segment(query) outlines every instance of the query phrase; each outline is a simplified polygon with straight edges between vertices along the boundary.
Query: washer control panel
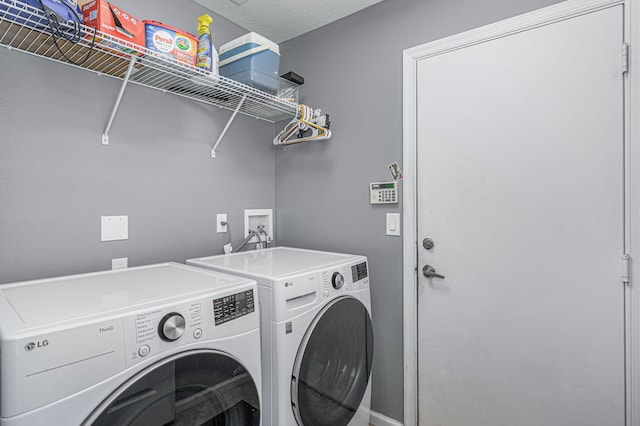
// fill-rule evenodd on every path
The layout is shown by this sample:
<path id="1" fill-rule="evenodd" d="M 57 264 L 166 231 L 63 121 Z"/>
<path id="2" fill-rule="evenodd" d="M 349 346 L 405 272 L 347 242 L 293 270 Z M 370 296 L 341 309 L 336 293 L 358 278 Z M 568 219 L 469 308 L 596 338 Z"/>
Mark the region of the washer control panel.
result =
<path id="1" fill-rule="evenodd" d="M 222 338 L 255 328 L 258 321 L 256 309 L 255 290 L 251 284 L 226 294 L 197 298 L 178 304 L 160 306 L 133 314 L 125 318 L 125 332 L 126 364 L 129 366 L 172 349 L 180 345 L 186 345 L 207 339 Z"/>
<path id="2" fill-rule="evenodd" d="M 252 290 L 247 290 L 247 291 L 216 299 L 213 302 L 215 320 L 215 324 L 218 325 L 249 314 L 255 311 L 255 304 L 254 295 Z"/>
<path id="3" fill-rule="evenodd" d="M 193 328 L 202 324 L 202 307 L 200 302 L 175 307 L 176 309 L 167 311 L 162 309 L 158 309 L 138 314 L 135 318 L 136 342 L 141 345 L 146 344 L 159 338 L 167 342 L 177 341 L 183 334 L 186 328 Z"/>

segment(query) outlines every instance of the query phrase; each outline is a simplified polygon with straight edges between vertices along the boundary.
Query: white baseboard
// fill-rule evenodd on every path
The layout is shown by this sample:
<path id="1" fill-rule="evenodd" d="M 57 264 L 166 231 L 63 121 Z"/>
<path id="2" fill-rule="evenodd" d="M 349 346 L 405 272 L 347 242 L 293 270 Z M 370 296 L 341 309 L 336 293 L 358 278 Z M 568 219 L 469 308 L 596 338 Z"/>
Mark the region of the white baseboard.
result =
<path id="1" fill-rule="evenodd" d="M 379 413 L 372 410 L 370 412 L 370 421 L 371 425 L 376 426 L 403 426 L 403 423 Z"/>

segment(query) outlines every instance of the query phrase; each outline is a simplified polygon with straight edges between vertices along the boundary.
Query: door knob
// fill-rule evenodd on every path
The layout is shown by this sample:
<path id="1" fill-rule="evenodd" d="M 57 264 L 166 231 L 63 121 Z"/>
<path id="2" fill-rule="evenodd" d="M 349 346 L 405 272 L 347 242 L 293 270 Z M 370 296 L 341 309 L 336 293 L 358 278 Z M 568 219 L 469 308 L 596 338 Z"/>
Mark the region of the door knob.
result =
<path id="1" fill-rule="evenodd" d="M 423 274 L 426 278 L 440 278 L 444 280 L 445 276 L 437 273 L 433 267 L 429 265 L 425 265 L 422 270 Z"/>

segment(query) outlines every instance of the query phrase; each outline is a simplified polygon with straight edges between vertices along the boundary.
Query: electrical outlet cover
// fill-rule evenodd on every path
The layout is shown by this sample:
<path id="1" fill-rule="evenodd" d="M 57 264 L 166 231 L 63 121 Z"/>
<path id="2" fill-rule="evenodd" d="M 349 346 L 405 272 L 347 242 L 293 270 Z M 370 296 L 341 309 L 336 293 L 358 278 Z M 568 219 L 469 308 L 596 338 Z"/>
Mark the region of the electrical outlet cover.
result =
<path id="1" fill-rule="evenodd" d="M 222 225 L 221 222 L 227 222 L 227 214 L 217 214 L 216 217 L 216 232 L 219 233 L 226 233 L 228 228 L 227 229 L 228 224 Z"/>
<path id="2" fill-rule="evenodd" d="M 126 258 L 122 258 L 112 259 L 112 270 L 125 269 L 128 267 L 128 258 L 124 257 Z"/>

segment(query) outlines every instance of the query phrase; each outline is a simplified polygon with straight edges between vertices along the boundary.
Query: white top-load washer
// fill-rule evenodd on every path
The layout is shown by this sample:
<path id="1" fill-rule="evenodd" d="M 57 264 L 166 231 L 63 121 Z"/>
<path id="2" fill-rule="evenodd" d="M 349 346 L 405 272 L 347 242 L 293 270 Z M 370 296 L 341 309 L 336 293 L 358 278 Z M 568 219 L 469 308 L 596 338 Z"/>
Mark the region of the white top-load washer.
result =
<path id="1" fill-rule="evenodd" d="M 281 247 L 275 248 L 188 260 L 188 264 L 255 279 L 258 283 L 259 301 L 261 309 L 263 372 L 263 425 L 282 426 L 298 425 L 311 426 L 365 426 L 369 424 L 370 397 L 370 376 L 373 357 L 373 338 L 370 310 L 370 290 L 367 257 Z"/>
<path id="2" fill-rule="evenodd" d="M 261 380 L 259 319 L 255 281 L 174 263 L 167 263 L 142 267 L 10 284 L 0 285 L 0 425 L 7 426 L 72 425 L 150 425 L 179 424 L 260 425 Z"/>

